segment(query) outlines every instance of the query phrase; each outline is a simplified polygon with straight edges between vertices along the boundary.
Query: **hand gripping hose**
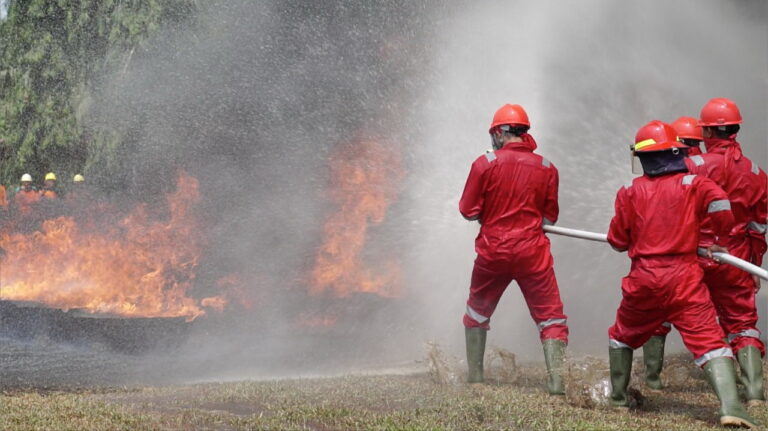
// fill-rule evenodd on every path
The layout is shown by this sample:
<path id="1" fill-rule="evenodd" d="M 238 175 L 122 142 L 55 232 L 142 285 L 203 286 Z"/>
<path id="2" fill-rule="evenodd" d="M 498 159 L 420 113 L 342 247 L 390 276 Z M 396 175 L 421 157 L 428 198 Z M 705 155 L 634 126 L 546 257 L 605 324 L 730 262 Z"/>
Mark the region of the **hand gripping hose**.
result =
<path id="1" fill-rule="evenodd" d="M 724 252 L 714 252 L 712 256 L 722 263 L 728 264 L 768 281 L 768 270 L 762 268 L 758 266 Z M 600 242 L 607 242 L 607 234 L 598 233 L 549 225 L 544 225 L 542 229 L 546 232 L 559 235 Z M 701 256 L 706 257 L 706 250 L 700 247 L 697 252 Z"/>

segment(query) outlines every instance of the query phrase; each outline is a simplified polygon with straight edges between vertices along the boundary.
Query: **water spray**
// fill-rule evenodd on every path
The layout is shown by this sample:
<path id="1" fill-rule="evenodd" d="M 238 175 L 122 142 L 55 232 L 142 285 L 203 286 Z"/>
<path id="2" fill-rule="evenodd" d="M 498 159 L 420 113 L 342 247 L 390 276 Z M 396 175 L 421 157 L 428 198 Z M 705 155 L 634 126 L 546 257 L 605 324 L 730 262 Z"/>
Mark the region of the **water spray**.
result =
<path id="1" fill-rule="evenodd" d="M 768 281 L 768 270 L 762 268 L 751 263 L 724 252 L 712 252 L 713 258 L 722 263 L 728 264 Z M 542 229 L 546 232 L 559 235 L 599 242 L 608 242 L 606 234 L 554 226 L 550 225 L 545 225 Z M 703 257 L 708 256 L 705 248 L 698 248 L 698 254 Z"/>

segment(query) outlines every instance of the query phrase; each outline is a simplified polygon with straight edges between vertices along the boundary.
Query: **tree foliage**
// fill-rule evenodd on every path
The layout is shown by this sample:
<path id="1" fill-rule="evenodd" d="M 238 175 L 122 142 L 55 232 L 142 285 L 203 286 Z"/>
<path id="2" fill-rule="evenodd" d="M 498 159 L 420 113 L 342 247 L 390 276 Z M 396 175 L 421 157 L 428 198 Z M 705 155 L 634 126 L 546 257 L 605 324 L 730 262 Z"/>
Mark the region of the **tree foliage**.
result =
<path id="1" fill-rule="evenodd" d="M 0 22 L 0 180 L 3 184 L 16 183 L 22 173 L 28 172 L 38 179 L 48 171 L 54 171 L 65 179 L 93 164 L 88 162 L 94 155 L 99 159 L 110 159 L 102 153 L 120 151 L 121 137 L 108 131 L 88 130 L 83 120 L 88 115 L 93 93 L 98 90 L 101 78 L 109 74 L 123 72 L 129 68 L 132 58 L 145 52 L 159 28 L 169 25 L 181 25 L 189 20 L 196 11 L 195 0 L 9 0 L 7 19 Z M 100 154 L 90 154 L 93 148 L 99 149 Z"/>

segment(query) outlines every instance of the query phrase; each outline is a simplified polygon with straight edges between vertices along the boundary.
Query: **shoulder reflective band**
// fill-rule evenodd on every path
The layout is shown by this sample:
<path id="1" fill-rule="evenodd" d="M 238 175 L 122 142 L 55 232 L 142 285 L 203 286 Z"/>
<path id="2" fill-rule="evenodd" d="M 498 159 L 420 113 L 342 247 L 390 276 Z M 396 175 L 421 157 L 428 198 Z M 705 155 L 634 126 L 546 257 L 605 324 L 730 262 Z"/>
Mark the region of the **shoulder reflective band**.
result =
<path id="1" fill-rule="evenodd" d="M 642 141 L 635 144 L 634 149 L 636 151 L 640 150 L 645 147 L 655 144 L 657 142 L 653 139 L 647 139 Z"/>
<path id="2" fill-rule="evenodd" d="M 625 183 L 623 187 L 626 189 L 628 189 L 633 185 L 633 181 L 628 181 L 630 182 Z"/>
<path id="3" fill-rule="evenodd" d="M 706 353 L 700 357 L 695 359 L 694 362 L 697 366 L 701 367 L 711 360 L 720 357 L 734 357 L 732 350 L 728 347 L 724 347 L 717 349 L 713 350 Z"/>
<path id="4" fill-rule="evenodd" d="M 542 164 L 543 166 L 548 168 L 551 165 L 549 160 L 545 158 L 542 158 Z"/>
<path id="5" fill-rule="evenodd" d="M 621 342 L 614 339 L 610 339 L 609 342 L 609 348 L 613 349 L 628 348 L 634 350 L 629 346 L 626 344 Z"/>
<path id="6" fill-rule="evenodd" d="M 711 202 L 708 207 L 708 213 L 712 213 L 721 211 L 730 210 L 731 206 L 729 200 L 717 200 Z"/>
<path id="7" fill-rule="evenodd" d="M 487 152 L 485 155 L 486 159 L 487 157 L 488 162 L 491 162 L 495 160 L 496 158 L 494 152 Z"/>
<path id="8" fill-rule="evenodd" d="M 703 157 L 702 157 L 699 155 L 693 155 L 695 156 L 691 156 L 690 159 L 696 166 L 701 166 L 705 164 Z"/>
<path id="9" fill-rule="evenodd" d="M 479 323 L 483 323 L 489 319 L 488 317 L 482 316 L 482 315 L 478 313 L 468 305 L 466 307 L 466 311 L 467 315 Z"/>
<path id="10" fill-rule="evenodd" d="M 567 321 L 566 319 L 562 318 L 557 318 L 555 319 L 549 319 L 538 323 L 537 325 L 539 329 L 539 331 L 541 331 L 547 327 L 554 325 L 560 324 L 561 325 L 566 325 Z"/>
<path id="11" fill-rule="evenodd" d="M 753 161 L 751 161 L 752 169 L 752 173 L 756 175 L 759 175 L 759 166 Z"/>
<path id="12" fill-rule="evenodd" d="M 693 182 L 696 175 L 686 175 L 683 177 L 682 184 L 685 185 L 691 185 Z"/>
<path id="13" fill-rule="evenodd" d="M 748 229 L 761 234 L 765 234 L 768 229 L 768 225 L 764 224 L 757 223 L 756 221 L 751 221 L 748 225 Z"/>

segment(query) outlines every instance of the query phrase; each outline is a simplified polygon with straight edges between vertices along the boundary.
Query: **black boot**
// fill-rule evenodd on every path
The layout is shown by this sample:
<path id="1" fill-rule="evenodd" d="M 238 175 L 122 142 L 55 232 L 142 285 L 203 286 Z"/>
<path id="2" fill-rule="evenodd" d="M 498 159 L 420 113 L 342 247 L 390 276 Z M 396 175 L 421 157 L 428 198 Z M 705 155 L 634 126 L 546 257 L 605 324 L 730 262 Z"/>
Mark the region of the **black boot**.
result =
<path id="1" fill-rule="evenodd" d="M 466 352 L 467 356 L 468 372 L 467 383 L 481 383 L 484 381 L 483 372 L 483 362 L 486 340 L 487 330 L 482 328 L 465 328 Z"/>

